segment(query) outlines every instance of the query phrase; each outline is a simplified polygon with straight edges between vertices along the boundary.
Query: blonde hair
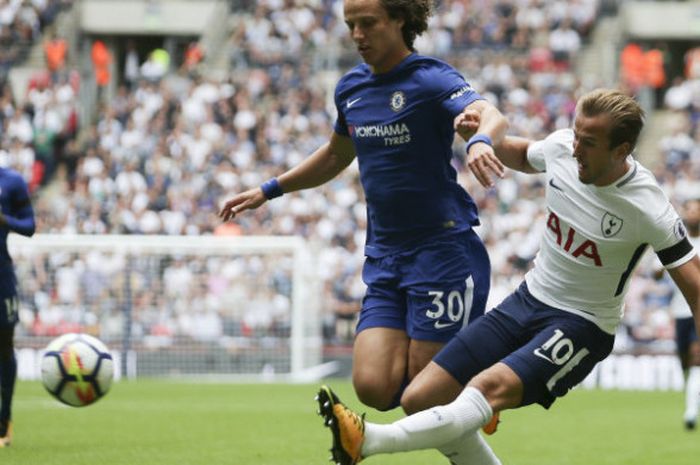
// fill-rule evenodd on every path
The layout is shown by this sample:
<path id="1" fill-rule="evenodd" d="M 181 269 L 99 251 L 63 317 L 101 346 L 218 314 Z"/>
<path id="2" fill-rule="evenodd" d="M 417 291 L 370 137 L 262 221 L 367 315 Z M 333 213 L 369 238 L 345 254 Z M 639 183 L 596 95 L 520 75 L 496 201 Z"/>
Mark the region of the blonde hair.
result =
<path id="1" fill-rule="evenodd" d="M 645 114 L 639 104 L 631 97 L 619 91 L 610 89 L 597 89 L 586 94 L 579 99 L 576 108 L 576 113 L 590 118 L 604 113 L 609 116 L 611 121 L 609 134 L 610 149 L 628 141 L 630 145 L 630 153 L 635 147 L 640 133 L 643 127 Z"/>

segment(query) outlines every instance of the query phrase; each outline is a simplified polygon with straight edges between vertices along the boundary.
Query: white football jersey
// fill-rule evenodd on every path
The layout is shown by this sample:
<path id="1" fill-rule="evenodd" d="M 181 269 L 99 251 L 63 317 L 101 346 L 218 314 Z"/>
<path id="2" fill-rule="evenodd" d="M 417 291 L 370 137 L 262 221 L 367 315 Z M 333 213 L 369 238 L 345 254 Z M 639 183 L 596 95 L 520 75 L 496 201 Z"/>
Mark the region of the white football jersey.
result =
<path id="1" fill-rule="evenodd" d="M 690 260 L 696 253 L 686 238 L 686 231 L 679 216 L 657 183 L 653 175 L 630 156 L 628 172 L 613 184 L 602 187 L 582 183 L 578 177 L 578 163 L 573 156 L 573 130 L 558 130 L 545 139 L 531 144 L 526 157 L 533 167 L 547 173 L 546 199 L 546 226 L 534 267 L 526 276 L 527 285 L 533 296 L 548 305 L 576 314 L 593 322 L 606 332 L 613 334 L 622 316 L 624 297 L 633 271 L 648 246 L 652 247 L 666 268 L 674 268 Z"/>
<path id="2" fill-rule="evenodd" d="M 674 318 L 692 318 L 693 316 L 689 306 L 684 296 L 677 286 L 674 286 L 673 294 L 669 305 Z M 700 237 L 693 237 L 689 236 L 690 241 L 696 249 L 700 246 Z"/>

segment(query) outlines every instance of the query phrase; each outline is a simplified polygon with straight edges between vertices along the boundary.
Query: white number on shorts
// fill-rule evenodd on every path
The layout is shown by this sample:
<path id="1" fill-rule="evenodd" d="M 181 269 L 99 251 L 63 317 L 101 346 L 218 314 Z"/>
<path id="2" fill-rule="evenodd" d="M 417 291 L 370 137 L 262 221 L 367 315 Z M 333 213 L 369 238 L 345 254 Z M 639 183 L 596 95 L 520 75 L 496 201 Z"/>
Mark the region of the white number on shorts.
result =
<path id="1" fill-rule="evenodd" d="M 446 312 L 449 319 L 454 322 L 458 322 L 464 318 L 464 325 L 468 321 L 471 311 L 473 302 L 474 288 L 473 278 L 470 276 L 466 281 L 466 286 L 463 294 L 457 290 L 453 290 L 448 293 L 445 300 L 445 292 L 441 291 L 429 291 L 428 295 L 432 297 L 432 308 L 426 311 L 426 316 L 433 319 L 440 319 Z"/>
<path id="2" fill-rule="evenodd" d="M 564 333 L 559 329 L 555 329 L 553 336 L 549 339 L 540 347 L 534 350 L 535 355 L 546 360 L 555 365 L 562 366 L 547 382 L 547 388 L 552 391 L 556 383 L 567 374 L 573 370 L 581 361 L 585 357 L 590 353 L 588 349 L 584 348 L 575 353 L 573 342 L 568 338 L 563 337 Z"/>
<path id="3" fill-rule="evenodd" d="M 18 312 L 19 302 L 18 298 L 16 297 L 8 298 L 4 299 L 5 309 L 6 307 L 7 317 L 8 321 L 12 321 L 17 313 Z"/>

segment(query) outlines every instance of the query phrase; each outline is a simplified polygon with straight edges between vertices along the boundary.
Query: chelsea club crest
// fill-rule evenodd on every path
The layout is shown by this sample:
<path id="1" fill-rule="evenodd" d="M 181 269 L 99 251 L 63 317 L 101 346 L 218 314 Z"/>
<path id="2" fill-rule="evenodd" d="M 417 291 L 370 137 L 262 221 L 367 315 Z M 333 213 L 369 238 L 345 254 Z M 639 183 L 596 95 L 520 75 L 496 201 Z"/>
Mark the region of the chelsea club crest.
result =
<path id="1" fill-rule="evenodd" d="M 393 111 L 396 112 L 400 111 L 405 105 L 406 101 L 405 94 L 401 91 L 397 91 L 392 94 L 390 101 L 390 106 Z"/>

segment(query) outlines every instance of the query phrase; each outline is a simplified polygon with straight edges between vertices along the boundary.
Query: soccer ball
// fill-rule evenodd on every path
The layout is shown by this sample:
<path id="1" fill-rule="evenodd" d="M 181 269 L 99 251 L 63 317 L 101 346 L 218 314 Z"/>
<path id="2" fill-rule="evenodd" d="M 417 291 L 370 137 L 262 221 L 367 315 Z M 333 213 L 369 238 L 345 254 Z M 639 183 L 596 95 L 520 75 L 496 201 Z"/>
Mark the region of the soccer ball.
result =
<path id="1" fill-rule="evenodd" d="M 86 334 L 69 333 L 54 339 L 46 348 L 41 363 L 41 370 L 43 385 L 58 400 L 68 405 L 77 407 L 90 405 L 106 394 L 111 385 L 114 373 L 114 363 L 108 348 L 96 338 Z"/>

